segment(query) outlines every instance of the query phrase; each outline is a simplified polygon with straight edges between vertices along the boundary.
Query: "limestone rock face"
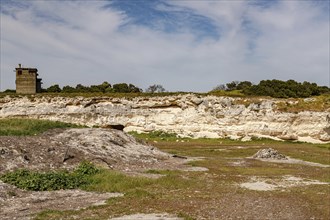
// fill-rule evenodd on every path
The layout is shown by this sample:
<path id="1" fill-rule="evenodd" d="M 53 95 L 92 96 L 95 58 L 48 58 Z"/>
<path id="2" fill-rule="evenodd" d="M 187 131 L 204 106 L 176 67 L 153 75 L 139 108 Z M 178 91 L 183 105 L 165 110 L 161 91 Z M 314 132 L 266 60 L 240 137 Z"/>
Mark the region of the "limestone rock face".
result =
<path id="1" fill-rule="evenodd" d="M 13 98 L 7 97 L 0 99 L 0 118 L 17 117 L 35 118 L 61 121 L 92 126 L 100 126 L 123 125 L 126 131 L 148 132 L 156 130 L 162 130 L 166 132 L 174 132 L 182 136 L 218 138 L 229 137 L 241 138 L 246 137 L 266 137 L 281 140 L 296 140 L 314 142 L 323 142 L 330 141 L 330 112 L 318 112 L 304 111 L 296 113 L 278 112 L 275 107 L 277 101 L 273 99 L 261 99 L 255 103 L 250 104 L 243 98 L 220 97 L 210 96 L 199 96 L 191 94 L 174 96 L 156 97 L 119 98 L 105 97 L 96 97 L 92 98 L 76 97 L 19 97 Z"/>

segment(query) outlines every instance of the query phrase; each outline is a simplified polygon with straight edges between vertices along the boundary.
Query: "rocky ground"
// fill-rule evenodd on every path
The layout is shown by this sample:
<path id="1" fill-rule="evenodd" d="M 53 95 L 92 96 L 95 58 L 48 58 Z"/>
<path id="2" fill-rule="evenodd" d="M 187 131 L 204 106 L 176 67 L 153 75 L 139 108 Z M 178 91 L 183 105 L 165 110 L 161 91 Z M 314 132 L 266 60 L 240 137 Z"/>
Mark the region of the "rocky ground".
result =
<path id="1" fill-rule="evenodd" d="M 55 210 L 78 210 L 68 215 L 67 219 L 99 218 L 104 219 L 178 220 L 182 218 L 176 213 L 188 213 L 197 219 L 325 219 L 330 216 L 326 210 L 328 206 L 325 198 L 329 198 L 329 183 L 325 181 L 328 177 L 329 165 L 295 159 L 288 156 L 284 152 L 300 152 L 300 155 L 318 155 L 321 159 L 323 153 L 330 153 L 321 148 L 304 145 L 304 148 L 299 145 L 276 145 L 279 151 L 265 146 L 221 146 L 199 142 L 189 142 L 158 143 L 157 146 L 168 152 L 177 151 L 177 155 L 166 153 L 153 146 L 132 137 L 119 130 L 100 128 L 86 128 L 82 129 L 54 129 L 37 136 L 12 137 L 0 136 L 0 174 L 19 168 L 24 168 L 41 171 L 45 170 L 72 169 L 84 160 L 88 160 L 106 168 L 122 171 L 130 175 L 141 175 L 157 179 L 161 174 L 154 173 L 150 174 L 143 172 L 147 170 L 181 170 L 172 184 L 159 187 L 151 186 L 145 191 L 156 196 L 151 198 L 129 197 L 119 193 L 105 193 L 87 192 L 80 190 L 65 190 L 46 192 L 34 192 L 21 190 L 0 181 L 0 219 L 29 219 L 39 212 L 50 209 L 55 211 L 49 215 L 56 219 L 63 218 L 56 215 Z M 118 197 L 113 208 L 106 200 L 113 197 Z M 189 159 L 178 155 L 189 155 Z M 91 206 L 99 207 L 94 210 Z M 190 166 L 184 165 L 189 162 Z"/>

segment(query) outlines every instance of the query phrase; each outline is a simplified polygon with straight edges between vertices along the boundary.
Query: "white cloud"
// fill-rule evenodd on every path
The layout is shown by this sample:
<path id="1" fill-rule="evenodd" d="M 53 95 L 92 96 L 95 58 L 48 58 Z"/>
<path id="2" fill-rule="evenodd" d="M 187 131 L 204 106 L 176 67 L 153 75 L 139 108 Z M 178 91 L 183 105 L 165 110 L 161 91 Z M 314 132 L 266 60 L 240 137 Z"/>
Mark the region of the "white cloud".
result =
<path id="1" fill-rule="evenodd" d="M 188 9 L 192 12 L 206 17 L 213 21 L 220 33 L 220 39 L 205 38 L 199 39 L 189 30 L 178 33 L 167 33 L 136 24 L 127 25 L 124 30 L 119 27 L 130 19 L 126 14 L 107 7 L 108 1 L 31 1 L 28 8 L 20 9 L 14 5 L 5 8 L 12 12 L 1 15 L 1 89 L 14 88 L 14 75 L 13 70 L 19 62 L 26 66 L 37 67 L 44 82 L 44 88 L 54 84 L 67 85 L 86 84 L 98 84 L 104 81 L 112 83 L 127 82 L 145 88 L 151 84 L 163 84 L 166 89 L 174 91 L 180 90 L 191 91 L 207 91 L 216 85 L 234 80 L 248 80 L 256 82 L 260 80 L 276 78 L 283 79 L 307 80 L 325 85 L 328 79 L 329 65 L 329 21 L 319 7 L 305 2 L 284 1 L 265 8 L 254 6 L 243 1 L 169 1 L 175 7 L 165 7 L 166 11 Z M 246 25 L 246 21 L 250 22 L 248 29 Z"/>

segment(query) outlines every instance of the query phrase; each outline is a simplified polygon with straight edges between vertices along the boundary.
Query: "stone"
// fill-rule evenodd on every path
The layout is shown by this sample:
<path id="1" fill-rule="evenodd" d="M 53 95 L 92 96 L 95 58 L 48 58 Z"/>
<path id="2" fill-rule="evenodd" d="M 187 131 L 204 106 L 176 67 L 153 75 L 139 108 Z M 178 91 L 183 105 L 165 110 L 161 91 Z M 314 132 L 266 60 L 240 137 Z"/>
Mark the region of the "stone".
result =
<path id="1" fill-rule="evenodd" d="M 284 155 L 279 153 L 278 151 L 271 148 L 266 148 L 268 149 L 262 149 L 258 151 L 254 156 L 253 154 L 253 158 L 262 159 L 268 159 L 283 160 L 287 160 L 288 158 Z"/>
<path id="2" fill-rule="evenodd" d="M 246 136 L 242 138 L 241 141 L 245 142 L 250 141 L 253 139 L 249 136 Z"/>
<path id="3" fill-rule="evenodd" d="M 285 140 L 292 140 L 290 141 L 294 140 L 298 140 L 298 136 L 294 134 L 290 133 L 292 134 L 287 134 L 278 136 L 280 139 Z"/>

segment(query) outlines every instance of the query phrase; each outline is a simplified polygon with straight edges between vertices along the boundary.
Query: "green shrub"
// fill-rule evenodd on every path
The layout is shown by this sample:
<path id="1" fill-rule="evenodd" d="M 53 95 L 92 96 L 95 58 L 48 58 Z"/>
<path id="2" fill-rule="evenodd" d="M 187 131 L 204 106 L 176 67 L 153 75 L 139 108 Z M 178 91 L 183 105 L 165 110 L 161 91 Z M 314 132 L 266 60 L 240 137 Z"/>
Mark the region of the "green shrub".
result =
<path id="1" fill-rule="evenodd" d="M 90 183 L 90 176 L 98 173 L 100 171 L 92 163 L 88 162 L 82 162 L 73 172 L 63 171 L 54 171 L 42 173 L 22 169 L 7 173 L 1 176 L 0 178 L 3 182 L 14 185 L 21 189 L 37 191 L 57 190 L 62 189 L 72 189 L 81 187 Z"/>

